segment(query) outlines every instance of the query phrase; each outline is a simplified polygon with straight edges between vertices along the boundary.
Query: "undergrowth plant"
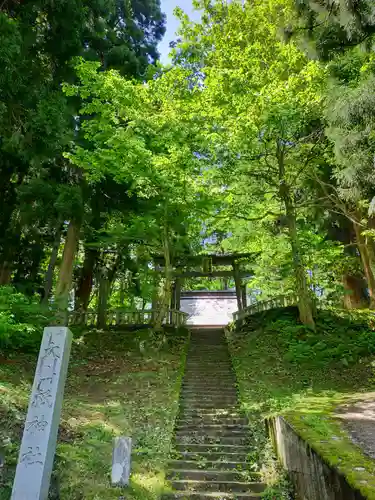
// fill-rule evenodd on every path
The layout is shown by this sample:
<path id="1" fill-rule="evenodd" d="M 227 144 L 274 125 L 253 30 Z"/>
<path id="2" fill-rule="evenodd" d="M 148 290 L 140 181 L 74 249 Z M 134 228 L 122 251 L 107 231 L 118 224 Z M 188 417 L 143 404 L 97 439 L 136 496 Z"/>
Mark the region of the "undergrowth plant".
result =
<path id="1" fill-rule="evenodd" d="M 331 362 L 338 362 L 346 366 L 356 363 L 362 358 L 375 353 L 375 314 L 370 311 L 356 311 L 351 312 L 332 309 L 320 310 L 316 319 L 316 329 L 314 330 L 298 322 L 296 309 L 291 307 L 286 310 L 275 310 L 267 314 L 260 314 L 253 318 L 249 319 L 245 328 L 258 328 L 265 317 L 264 330 L 277 336 L 278 341 L 283 350 L 283 355 L 286 361 L 297 364 L 303 364 L 326 365 Z"/>
<path id="2" fill-rule="evenodd" d="M 337 309 L 317 310 L 316 329 L 312 330 L 301 325 L 296 308 L 291 307 L 259 313 L 249 317 L 241 329 L 228 331 L 227 337 L 237 377 L 241 406 L 248 416 L 258 414 L 260 420 L 281 415 L 290 423 L 300 437 L 306 441 L 325 461 L 346 477 L 350 485 L 363 492 L 365 498 L 375 498 L 375 464 L 351 439 L 342 417 L 347 407 L 358 401 L 373 400 L 375 347 L 374 314 L 368 310 L 351 312 Z M 265 498 L 270 499 L 288 498 L 288 490 L 283 487 L 282 475 L 266 481 L 269 485 Z M 265 454 L 263 460 L 267 463 Z"/>
<path id="3" fill-rule="evenodd" d="M 10 286 L 0 286 L 0 351 L 25 350 L 38 350 L 43 332 L 43 328 L 49 324 L 53 317 L 53 312 L 40 305 L 38 299 L 33 297 L 29 297 L 19 292 L 14 288 Z"/>

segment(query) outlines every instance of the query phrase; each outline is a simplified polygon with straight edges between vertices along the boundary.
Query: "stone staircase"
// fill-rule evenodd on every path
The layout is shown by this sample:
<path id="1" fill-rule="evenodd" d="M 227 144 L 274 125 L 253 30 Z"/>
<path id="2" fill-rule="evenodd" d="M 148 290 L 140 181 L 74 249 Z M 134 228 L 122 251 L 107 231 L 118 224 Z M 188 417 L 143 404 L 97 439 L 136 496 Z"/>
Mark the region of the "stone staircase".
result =
<path id="1" fill-rule="evenodd" d="M 180 400 L 180 409 L 175 429 L 174 459 L 170 461 L 167 476 L 173 491 L 162 496 L 162 500 L 183 499 L 231 499 L 252 500 L 259 499 L 266 486 L 259 481 L 259 475 L 250 472 L 247 468 L 246 458 L 249 451 L 250 439 L 246 418 L 241 414 L 237 398 L 236 382 L 223 330 L 213 329 L 192 330 Z"/>

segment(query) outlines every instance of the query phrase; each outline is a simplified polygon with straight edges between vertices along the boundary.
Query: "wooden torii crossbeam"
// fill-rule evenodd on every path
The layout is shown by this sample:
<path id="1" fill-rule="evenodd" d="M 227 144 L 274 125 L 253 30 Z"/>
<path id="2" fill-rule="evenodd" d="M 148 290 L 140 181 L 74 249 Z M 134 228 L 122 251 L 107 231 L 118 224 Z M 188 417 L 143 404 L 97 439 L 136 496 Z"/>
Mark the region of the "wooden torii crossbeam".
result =
<path id="1" fill-rule="evenodd" d="M 254 274 L 248 270 L 240 270 L 240 262 L 248 262 L 256 257 L 257 253 L 234 253 L 232 254 L 209 254 L 187 255 L 180 255 L 172 260 L 174 283 L 173 303 L 172 306 L 176 309 L 180 310 L 181 281 L 185 278 L 198 278 L 233 277 L 235 284 L 238 310 L 242 310 L 246 305 L 246 292 L 243 288 L 241 278 L 250 277 Z M 161 271 L 165 265 L 165 258 L 161 255 L 153 256 L 155 268 Z M 214 269 L 214 266 L 230 266 L 231 270 Z M 199 271 L 190 269 L 198 266 L 202 267 Z"/>

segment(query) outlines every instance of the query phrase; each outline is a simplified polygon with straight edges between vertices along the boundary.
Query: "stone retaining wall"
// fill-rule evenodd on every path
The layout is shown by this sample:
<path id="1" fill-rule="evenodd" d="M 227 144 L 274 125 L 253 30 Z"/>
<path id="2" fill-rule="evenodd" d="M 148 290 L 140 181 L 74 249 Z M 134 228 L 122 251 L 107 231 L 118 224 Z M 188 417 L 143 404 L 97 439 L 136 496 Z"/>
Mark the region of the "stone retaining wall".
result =
<path id="1" fill-rule="evenodd" d="M 297 433 L 289 423 L 283 417 L 278 417 L 267 420 L 267 427 L 272 439 L 279 459 L 284 467 L 288 472 L 293 484 L 294 484 L 298 500 L 365 500 L 365 497 L 358 491 L 353 489 L 348 483 L 344 476 L 335 469 L 327 464 Z"/>

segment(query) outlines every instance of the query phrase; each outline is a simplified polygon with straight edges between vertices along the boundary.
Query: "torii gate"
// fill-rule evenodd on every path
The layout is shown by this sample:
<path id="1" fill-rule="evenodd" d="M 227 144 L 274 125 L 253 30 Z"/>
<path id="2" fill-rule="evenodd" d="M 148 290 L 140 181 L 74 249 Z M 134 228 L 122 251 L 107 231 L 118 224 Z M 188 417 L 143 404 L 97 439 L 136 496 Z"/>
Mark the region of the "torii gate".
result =
<path id="1" fill-rule="evenodd" d="M 174 269 L 173 273 L 174 281 L 173 285 L 171 309 L 175 309 L 180 310 L 181 294 L 181 286 L 184 279 L 194 277 L 198 278 L 205 277 L 233 277 L 235 285 L 238 309 L 240 311 L 246 307 L 246 285 L 243 285 L 242 278 L 254 276 L 249 270 L 241 270 L 240 264 L 244 261 L 248 261 L 257 255 L 254 253 L 234 253 L 232 254 L 206 254 L 181 256 L 173 260 L 172 264 Z M 161 270 L 165 265 L 165 261 L 164 256 L 154 256 L 153 259 L 155 267 Z M 214 266 L 230 266 L 232 270 L 214 270 Z M 198 267 L 202 270 L 190 270 Z"/>

